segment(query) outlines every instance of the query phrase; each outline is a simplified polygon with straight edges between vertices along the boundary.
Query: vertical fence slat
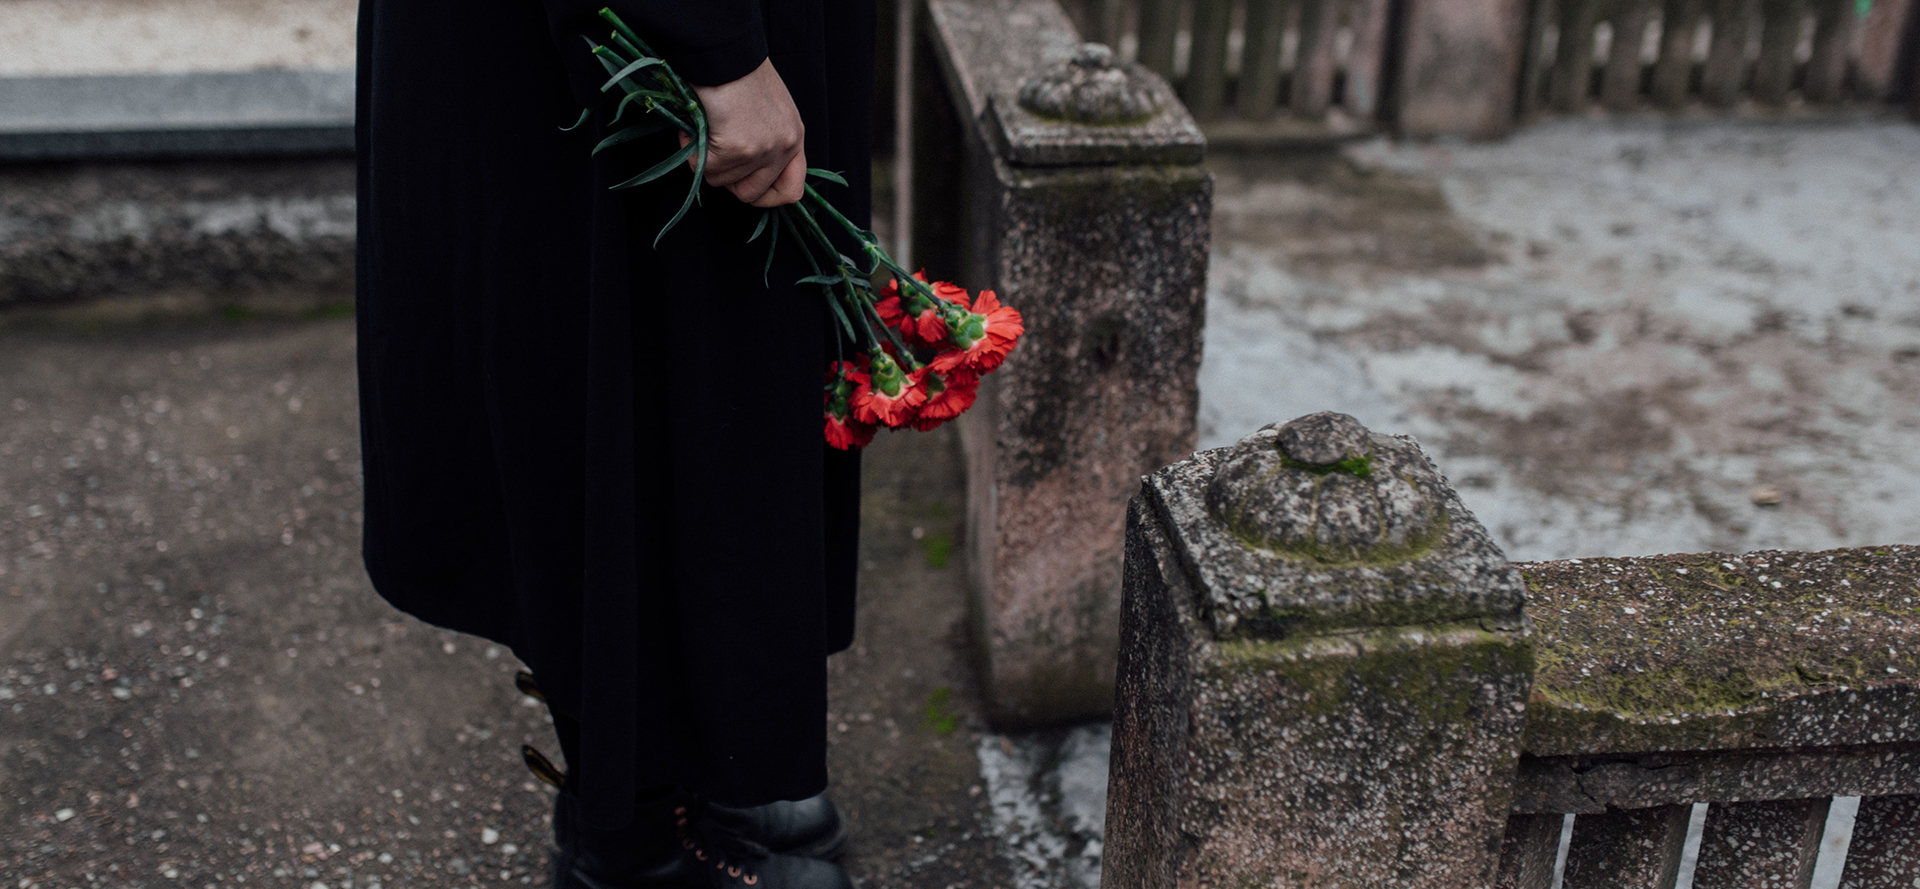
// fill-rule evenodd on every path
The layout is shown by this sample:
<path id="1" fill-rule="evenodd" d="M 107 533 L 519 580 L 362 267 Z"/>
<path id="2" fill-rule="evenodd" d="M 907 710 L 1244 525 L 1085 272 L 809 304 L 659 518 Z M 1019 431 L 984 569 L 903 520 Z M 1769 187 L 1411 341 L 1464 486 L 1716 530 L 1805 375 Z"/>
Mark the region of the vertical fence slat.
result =
<path id="1" fill-rule="evenodd" d="M 1800 0 L 1761 0 L 1762 23 L 1760 56 L 1756 62 L 1753 91 L 1756 99 L 1767 104 L 1784 104 L 1791 85 L 1794 68 L 1794 50 L 1799 34 L 1803 10 Z"/>
<path id="2" fill-rule="evenodd" d="M 1886 96 L 1893 82 L 1900 44 L 1913 0 L 1874 0 L 1866 18 L 1860 22 L 1860 46 L 1856 69 L 1856 90 L 1863 98 L 1880 99 Z"/>
<path id="3" fill-rule="evenodd" d="M 1194 117 L 1202 122 L 1216 120 L 1224 106 L 1228 37 L 1234 0 L 1195 0 L 1191 49 L 1183 97 Z"/>
<path id="4" fill-rule="evenodd" d="M 1911 889 L 1920 878 L 1920 794 L 1862 798 L 1858 809 L 1839 889 Z"/>
<path id="5" fill-rule="evenodd" d="M 1345 68 L 1346 75 L 1342 101 L 1346 109 L 1362 119 L 1372 119 L 1378 111 L 1383 87 L 1381 80 L 1386 53 L 1388 0 L 1349 0 L 1349 25 L 1354 38 Z"/>
<path id="6" fill-rule="evenodd" d="M 1853 0 L 1815 0 L 1816 24 L 1805 84 L 1805 97 L 1812 102 L 1832 102 L 1841 99 L 1848 52 L 1852 39 L 1855 16 Z"/>
<path id="7" fill-rule="evenodd" d="M 1136 60 L 1142 65 L 1169 80 L 1173 79 L 1176 39 L 1184 4 L 1181 0 L 1142 0 L 1140 12 L 1139 43 Z"/>
<path id="8" fill-rule="evenodd" d="M 1660 51 L 1653 76 L 1652 93 L 1654 102 L 1664 108 L 1678 108 L 1686 102 L 1693 63 L 1693 47 L 1701 15 L 1701 0 L 1669 0 L 1664 4 Z"/>
<path id="9" fill-rule="evenodd" d="M 1552 106 L 1560 112 L 1577 112 L 1586 106 L 1594 43 L 1593 34 L 1597 11 L 1597 0 L 1560 0 L 1558 38 L 1552 88 Z"/>
<path id="10" fill-rule="evenodd" d="M 1102 43 L 1117 50 L 1124 31 L 1122 20 L 1123 0 L 1091 0 L 1090 8 L 1091 16 L 1091 32 L 1086 38 L 1092 41 Z"/>
<path id="11" fill-rule="evenodd" d="M 1248 0 L 1240 79 L 1238 84 L 1237 105 L 1240 114 L 1248 120 L 1266 120 L 1274 113 L 1279 94 L 1279 63 L 1286 13 L 1286 0 Z"/>
<path id="12" fill-rule="evenodd" d="M 1749 23 L 1748 0 L 1708 0 L 1712 24 L 1712 37 L 1703 73 L 1702 96 L 1708 104 L 1724 107 L 1734 105 L 1738 100 L 1746 65 L 1745 56 Z"/>
<path id="13" fill-rule="evenodd" d="M 1765 886 L 1780 889 L 1808 889 L 1831 803 L 1831 798 L 1756 802 L 1716 803 L 1709 807 L 1693 881 L 1694 889 L 1758 889 Z"/>
<path id="14" fill-rule="evenodd" d="M 1546 63 L 1546 32 L 1553 22 L 1556 0 L 1531 0 L 1518 105 L 1519 117 L 1526 118 L 1539 112 L 1546 100 L 1542 93 L 1546 85 L 1548 69 Z"/>
<path id="15" fill-rule="evenodd" d="M 1692 808 L 1683 804 L 1576 817 L 1563 877 L 1563 889 L 1673 889 Z"/>
<path id="16" fill-rule="evenodd" d="M 1647 0 L 1619 0 L 1612 18 L 1613 36 L 1602 80 L 1601 101 L 1604 107 L 1613 110 L 1629 110 L 1637 104 L 1642 70 L 1641 51 L 1651 10 Z"/>
<path id="17" fill-rule="evenodd" d="M 1510 815 L 1503 841 L 1499 870 L 1494 889 L 1551 889 L 1553 874 L 1564 817 L 1556 814 Z"/>
<path id="18" fill-rule="evenodd" d="M 1293 113 L 1298 116 L 1317 117 L 1323 114 L 1331 101 L 1334 75 L 1333 40 L 1337 25 L 1336 0 L 1302 0 L 1299 22 L 1299 42 L 1293 74 L 1291 79 L 1289 104 Z"/>

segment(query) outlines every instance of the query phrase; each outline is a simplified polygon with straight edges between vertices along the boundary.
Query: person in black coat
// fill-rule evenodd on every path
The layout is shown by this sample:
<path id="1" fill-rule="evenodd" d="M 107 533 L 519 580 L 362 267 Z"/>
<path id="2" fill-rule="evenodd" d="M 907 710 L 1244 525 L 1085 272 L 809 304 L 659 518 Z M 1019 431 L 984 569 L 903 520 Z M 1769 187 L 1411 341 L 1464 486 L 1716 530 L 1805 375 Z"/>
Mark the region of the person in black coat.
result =
<path id="1" fill-rule="evenodd" d="M 850 184 L 828 195 L 860 224 L 868 214 L 873 11 L 870 0 L 615 0 L 610 5 L 698 89 L 713 126 L 703 203 L 655 244 L 653 240 L 686 191 L 688 172 L 617 193 L 608 188 L 676 148 L 671 132 L 592 156 L 610 107 L 583 35 L 606 38 L 597 0 L 362 0 L 359 21 L 358 353 L 365 488 L 364 564 L 378 593 L 419 619 L 508 644 L 532 670 L 554 716 L 568 770 L 557 813 L 557 886 L 701 885 L 707 878 L 777 887 L 845 885 L 833 865 L 765 851 L 830 852 L 839 819 L 825 799 L 825 656 L 851 644 L 859 459 L 822 444 L 822 379 L 834 337 L 821 298 L 791 283 L 807 273 L 789 253 L 762 279 L 763 244 L 747 244 L 761 208 L 795 201 L 806 165 L 841 171 Z M 585 106 L 596 124 L 563 132 Z"/>

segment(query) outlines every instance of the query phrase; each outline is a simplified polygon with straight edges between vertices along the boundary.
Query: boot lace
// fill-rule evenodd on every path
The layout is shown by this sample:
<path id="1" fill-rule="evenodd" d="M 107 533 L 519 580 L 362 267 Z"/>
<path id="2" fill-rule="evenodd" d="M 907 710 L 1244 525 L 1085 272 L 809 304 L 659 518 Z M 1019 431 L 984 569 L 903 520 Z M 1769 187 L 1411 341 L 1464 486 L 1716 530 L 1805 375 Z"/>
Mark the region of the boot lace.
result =
<path id="1" fill-rule="evenodd" d="M 674 808 L 677 840 L 683 850 L 703 865 L 712 865 L 714 877 L 747 886 L 757 885 L 760 880 L 756 865 L 772 854 L 769 849 L 743 835 L 738 829 L 713 816 L 713 811 L 704 805 L 684 806 Z"/>

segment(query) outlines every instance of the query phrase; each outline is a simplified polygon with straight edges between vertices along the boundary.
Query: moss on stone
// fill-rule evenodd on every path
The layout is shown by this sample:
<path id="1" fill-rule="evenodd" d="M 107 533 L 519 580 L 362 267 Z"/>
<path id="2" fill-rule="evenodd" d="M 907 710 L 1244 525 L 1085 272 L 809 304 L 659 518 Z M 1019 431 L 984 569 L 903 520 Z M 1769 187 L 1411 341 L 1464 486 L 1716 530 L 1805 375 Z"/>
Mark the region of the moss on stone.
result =
<path id="1" fill-rule="evenodd" d="M 1329 465 L 1319 465 L 1296 460 L 1283 454 L 1280 461 L 1283 468 L 1300 470 L 1319 475 L 1339 473 L 1352 475 L 1363 478 L 1371 477 L 1373 457 L 1371 454 L 1354 457 L 1349 457 Z"/>
<path id="2" fill-rule="evenodd" d="M 1234 628 L 1234 636 L 1274 639 L 1356 629 L 1447 624 L 1486 616 L 1487 604 L 1467 596 L 1428 593 L 1426 597 L 1415 600 L 1381 600 L 1323 590 L 1343 604 L 1277 605 L 1270 602 L 1264 607 L 1241 615 Z M 1335 574 L 1327 586 L 1337 587 L 1341 580 Z"/>
<path id="3" fill-rule="evenodd" d="M 1522 565 L 1537 633 L 1539 666 L 1528 716 L 1527 749 L 1543 755 L 1610 749 L 1687 749 L 1779 743 L 1775 716 L 1781 702 L 1853 689 L 1914 682 L 1920 671 L 1920 550 L 1912 546 L 1806 553 L 1697 554 L 1630 559 L 1592 559 Z"/>
<path id="4" fill-rule="evenodd" d="M 1488 631 L 1471 622 L 1426 626 L 1408 626 L 1362 633 L 1282 639 L 1238 639 L 1221 643 L 1208 671 L 1216 680 L 1269 673 L 1300 691 L 1305 707 L 1302 716 L 1317 717 L 1351 709 L 1356 694 L 1364 693 L 1382 702 L 1389 698 L 1402 702 L 1394 709 L 1417 713 L 1423 723 L 1436 726 L 1466 724 L 1471 720 L 1474 695 L 1461 693 L 1462 687 L 1476 687 L 1497 677 L 1529 674 L 1535 669 L 1532 647 L 1515 634 Z"/>
<path id="5" fill-rule="evenodd" d="M 1393 565 L 1413 560 L 1428 552 L 1437 542 L 1445 538 L 1450 526 L 1449 517 L 1441 510 L 1425 528 L 1410 536 L 1405 543 L 1397 544 L 1382 542 L 1363 548 L 1325 544 L 1316 539 L 1278 541 L 1266 538 L 1256 538 L 1230 526 L 1229 530 L 1245 543 L 1283 557 L 1295 559 L 1330 568 L 1344 568 Z"/>

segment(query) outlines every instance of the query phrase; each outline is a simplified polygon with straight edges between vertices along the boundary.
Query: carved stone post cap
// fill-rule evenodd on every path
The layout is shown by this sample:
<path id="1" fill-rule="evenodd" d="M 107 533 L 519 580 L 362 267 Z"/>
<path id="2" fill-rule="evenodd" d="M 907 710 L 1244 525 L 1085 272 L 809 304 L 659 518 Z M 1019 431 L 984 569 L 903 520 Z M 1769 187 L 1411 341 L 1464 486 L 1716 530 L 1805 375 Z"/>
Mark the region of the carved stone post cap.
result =
<path id="1" fill-rule="evenodd" d="M 1280 554 L 1328 565 L 1403 561 L 1422 553 L 1444 530 L 1440 477 L 1412 446 L 1400 439 L 1373 435 L 1350 415 L 1324 411 L 1257 431 L 1229 449 L 1206 487 L 1207 510 L 1245 543 Z"/>
<path id="2" fill-rule="evenodd" d="M 1152 117 L 1160 110 L 1153 82 L 1141 76 L 1134 67 L 1117 62 L 1110 47 L 1089 42 L 1080 46 L 1070 61 L 1030 79 L 1022 86 L 1018 97 L 1020 106 L 1040 117 L 1086 124 L 1113 125 L 1136 123 Z"/>
<path id="3" fill-rule="evenodd" d="M 1365 458 L 1371 451 L 1368 430 L 1355 418 L 1347 414 L 1334 412 L 1321 412 L 1298 418 L 1277 427 L 1278 446 L 1283 453 L 1294 460 L 1314 466 L 1334 466 L 1344 461 Z"/>

